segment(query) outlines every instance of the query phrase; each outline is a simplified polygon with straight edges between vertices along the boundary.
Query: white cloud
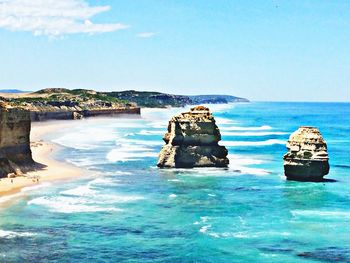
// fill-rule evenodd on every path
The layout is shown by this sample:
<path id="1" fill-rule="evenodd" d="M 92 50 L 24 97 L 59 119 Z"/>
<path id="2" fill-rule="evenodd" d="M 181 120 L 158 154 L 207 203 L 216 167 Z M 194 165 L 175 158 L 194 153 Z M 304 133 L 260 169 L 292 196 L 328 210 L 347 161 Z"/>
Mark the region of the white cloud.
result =
<path id="1" fill-rule="evenodd" d="M 142 38 L 148 38 L 152 37 L 156 35 L 156 33 L 152 32 L 143 32 L 138 34 L 137 33 L 137 37 Z"/>
<path id="2" fill-rule="evenodd" d="M 13 31 L 27 31 L 31 32 L 35 35 L 59 36 L 69 34 L 82 33 L 86 33 L 90 34 L 116 31 L 127 28 L 129 26 L 119 23 L 94 23 L 89 19 L 100 13 L 110 10 L 110 6 L 91 6 L 84 0 L 0 0 L 0 28 L 2 28 Z"/>

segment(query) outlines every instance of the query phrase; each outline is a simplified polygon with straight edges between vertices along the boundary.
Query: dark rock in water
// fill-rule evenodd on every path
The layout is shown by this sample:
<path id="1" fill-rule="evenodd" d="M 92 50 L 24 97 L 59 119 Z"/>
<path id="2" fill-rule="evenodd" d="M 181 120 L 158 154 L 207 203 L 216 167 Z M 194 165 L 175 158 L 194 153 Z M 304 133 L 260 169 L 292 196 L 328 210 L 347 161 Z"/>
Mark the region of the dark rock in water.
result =
<path id="1" fill-rule="evenodd" d="M 186 112 L 175 116 L 169 121 L 168 130 L 164 137 L 166 144 L 162 149 L 159 156 L 158 167 L 179 168 L 206 167 L 227 167 L 229 163 L 227 156 L 229 151 L 223 146 L 219 146 L 218 143 L 221 139 L 220 131 L 215 122 L 215 120 L 208 108 L 201 106 L 190 109 L 190 112 Z"/>
<path id="2" fill-rule="evenodd" d="M 324 176 L 329 173 L 329 159 L 327 151 L 327 145 L 318 129 L 314 127 L 301 127 L 291 135 L 287 143 L 288 153 L 283 156 L 285 174 L 288 180 L 307 181 L 322 181 Z"/>
<path id="3" fill-rule="evenodd" d="M 346 248 L 332 247 L 328 247 L 326 248 L 320 248 L 310 252 L 304 252 L 297 254 L 298 257 L 307 258 L 307 259 L 316 260 L 322 262 L 350 262 L 349 251 L 350 250 Z"/>

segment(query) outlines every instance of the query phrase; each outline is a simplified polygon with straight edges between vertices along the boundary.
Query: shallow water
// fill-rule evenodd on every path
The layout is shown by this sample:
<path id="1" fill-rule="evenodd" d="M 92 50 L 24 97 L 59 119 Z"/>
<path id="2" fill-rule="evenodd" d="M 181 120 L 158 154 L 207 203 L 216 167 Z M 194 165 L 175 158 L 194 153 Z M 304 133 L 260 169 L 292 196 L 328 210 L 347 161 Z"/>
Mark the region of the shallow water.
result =
<path id="1" fill-rule="evenodd" d="M 160 170 L 156 168 L 157 155 L 163 143 L 161 139 L 171 115 L 184 109 L 144 110 L 143 118 L 127 119 L 89 119 L 72 128 L 51 135 L 50 139 L 66 147 L 57 157 L 90 170 L 100 176 L 76 181 L 53 184 L 26 192 L 10 207 L 1 211 L 0 226 L 0 262 L 186 262 L 350 262 L 350 159 L 349 155 L 350 137 L 350 104 L 324 103 L 251 103 L 228 105 L 210 105 L 223 135 L 222 145 L 228 146 L 231 164 L 229 169 L 194 169 Z M 283 175 L 282 155 L 286 152 L 285 143 L 290 133 L 296 130 L 301 125 L 313 125 L 319 127 L 328 144 L 331 161 L 331 173 L 326 177 L 337 181 L 328 183 L 306 183 L 286 181 Z"/>

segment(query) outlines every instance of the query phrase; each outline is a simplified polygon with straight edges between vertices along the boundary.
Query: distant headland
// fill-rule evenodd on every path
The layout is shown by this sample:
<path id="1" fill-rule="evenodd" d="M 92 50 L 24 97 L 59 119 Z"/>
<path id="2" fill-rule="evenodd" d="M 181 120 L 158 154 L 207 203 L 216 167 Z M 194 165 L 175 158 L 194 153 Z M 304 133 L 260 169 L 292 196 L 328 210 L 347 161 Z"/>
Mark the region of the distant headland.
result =
<path id="1" fill-rule="evenodd" d="M 228 95 L 199 95 L 191 96 L 170 94 L 150 91 L 142 91 L 130 90 L 122 91 L 100 92 L 92 90 L 82 89 L 48 88 L 34 92 L 26 92 L 18 90 L 0 90 L 0 100 L 14 107 L 19 107 L 27 109 L 32 112 L 36 112 L 32 117 L 32 121 L 50 119 L 66 119 L 79 118 L 81 116 L 99 115 L 101 114 L 106 115 L 116 113 L 137 113 L 137 108 L 143 107 L 152 108 L 183 107 L 187 105 L 210 104 L 220 104 L 240 102 L 249 102 L 249 100 L 244 98 Z M 50 114 L 43 114 L 43 112 L 49 112 Z M 73 116 L 73 112 L 78 113 Z"/>

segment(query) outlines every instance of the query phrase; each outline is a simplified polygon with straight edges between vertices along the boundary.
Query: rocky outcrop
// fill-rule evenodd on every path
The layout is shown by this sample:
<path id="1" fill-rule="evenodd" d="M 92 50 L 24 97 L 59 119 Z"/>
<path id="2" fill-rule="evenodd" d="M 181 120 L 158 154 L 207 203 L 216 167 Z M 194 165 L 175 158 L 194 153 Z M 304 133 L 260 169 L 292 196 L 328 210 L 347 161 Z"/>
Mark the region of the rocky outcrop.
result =
<path id="1" fill-rule="evenodd" d="M 301 127 L 291 135 L 287 143 L 288 153 L 284 155 L 284 168 L 286 177 L 290 180 L 307 181 L 322 181 L 324 176 L 329 173 L 329 159 L 327 151 L 327 145 L 318 129 L 314 127 Z"/>
<path id="2" fill-rule="evenodd" d="M 22 171 L 30 170 L 34 164 L 30 148 L 30 133 L 31 123 L 29 111 L 22 109 L 9 107 L 4 103 L 0 102 L 0 177 L 5 177 L 10 173 L 14 173 L 18 175 L 22 174 Z"/>
<path id="3" fill-rule="evenodd" d="M 227 167 L 229 163 L 227 156 L 228 152 L 224 146 L 219 146 L 218 143 L 221 139 L 220 131 L 215 122 L 215 120 L 208 108 L 201 106 L 197 106 L 189 111 L 175 116 L 169 121 L 168 131 L 163 138 L 166 144 L 161 150 L 158 162 L 158 167 L 177 168 L 208 167 Z"/>

